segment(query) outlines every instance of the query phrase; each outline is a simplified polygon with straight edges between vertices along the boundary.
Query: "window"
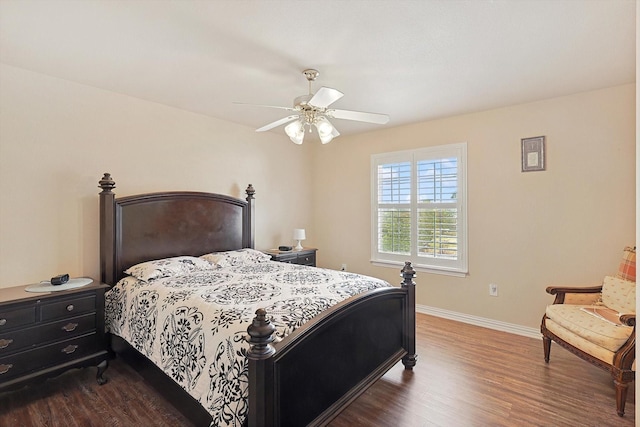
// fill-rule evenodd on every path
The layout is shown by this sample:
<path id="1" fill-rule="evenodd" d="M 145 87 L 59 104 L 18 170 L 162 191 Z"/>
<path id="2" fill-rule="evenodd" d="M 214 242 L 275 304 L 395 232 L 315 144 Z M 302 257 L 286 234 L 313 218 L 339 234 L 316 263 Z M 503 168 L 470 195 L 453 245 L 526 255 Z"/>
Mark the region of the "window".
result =
<path id="1" fill-rule="evenodd" d="M 407 151 L 372 155 L 372 262 L 381 265 L 400 265 L 410 260 L 416 269 L 460 275 L 467 274 L 466 165 L 466 143 L 461 143 Z"/>

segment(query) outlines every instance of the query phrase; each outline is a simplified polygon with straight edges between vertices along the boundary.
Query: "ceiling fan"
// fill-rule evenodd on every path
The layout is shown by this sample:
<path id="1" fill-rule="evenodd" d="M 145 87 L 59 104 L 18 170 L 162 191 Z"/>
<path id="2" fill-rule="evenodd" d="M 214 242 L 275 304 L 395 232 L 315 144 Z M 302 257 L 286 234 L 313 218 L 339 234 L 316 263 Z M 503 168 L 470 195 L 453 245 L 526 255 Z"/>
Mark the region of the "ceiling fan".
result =
<path id="1" fill-rule="evenodd" d="M 316 128 L 321 141 L 324 145 L 340 134 L 328 119 L 330 118 L 350 120 L 380 124 L 386 124 L 389 120 L 389 116 L 385 114 L 333 109 L 328 107 L 342 97 L 343 93 L 335 89 L 327 87 L 321 87 L 314 95 L 311 91 L 311 83 L 318 77 L 319 73 L 316 69 L 307 69 L 302 72 L 309 83 L 309 94 L 300 96 L 294 99 L 293 107 L 282 107 L 266 105 L 256 105 L 263 107 L 285 109 L 293 114 L 256 129 L 256 132 L 263 132 L 288 123 L 285 127 L 285 133 L 290 137 L 291 141 L 297 144 L 302 144 L 306 130 L 312 133 L 312 125 Z"/>

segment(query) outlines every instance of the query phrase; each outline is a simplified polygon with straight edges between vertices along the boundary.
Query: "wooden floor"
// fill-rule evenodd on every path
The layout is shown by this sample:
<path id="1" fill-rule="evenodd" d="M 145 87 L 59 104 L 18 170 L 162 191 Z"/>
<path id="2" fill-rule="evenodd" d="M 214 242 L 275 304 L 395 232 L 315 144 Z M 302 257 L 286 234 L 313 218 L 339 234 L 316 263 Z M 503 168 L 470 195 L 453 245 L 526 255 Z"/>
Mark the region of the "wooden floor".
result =
<path id="1" fill-rule="evenodd" d="M 387 426 L 402 427 L 425 426 L 635 426 L 635 383 L 631 383 L 625 418 L 616 416 L 613 384 L 609 374 L 577 358 L 558 346 L 552 345 L 551 360 L 548 365 L 543 362 L 542 341 L 419 314 L 417 327 L 418 363 L 413 372 L 404 370 L 401 364 L 397 365 L 331 422 L 330 427 L 363 426 Z M 172 426 L 192 426 L 182 415 L 145 383 L 133 369 L 120 360 L 114 360 L 107 372 L 110 381 L 102 387 L 95 383 L 95 369 L 73 370 L 36 386 L 0 394 L 0 426 L 24 427 L 91 426 Z"/>

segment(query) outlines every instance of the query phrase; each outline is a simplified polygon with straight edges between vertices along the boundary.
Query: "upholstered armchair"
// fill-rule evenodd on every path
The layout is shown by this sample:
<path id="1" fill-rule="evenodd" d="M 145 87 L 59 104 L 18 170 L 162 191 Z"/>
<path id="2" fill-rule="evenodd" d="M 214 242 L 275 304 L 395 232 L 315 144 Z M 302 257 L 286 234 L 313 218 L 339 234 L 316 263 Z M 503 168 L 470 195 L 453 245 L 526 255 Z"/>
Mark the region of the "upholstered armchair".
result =
<path id="1" fill-rule="evenodd" d="M 636 322 L 635 309 L 636 290 L 635 275 L 635 248 L 625 248 L 625 254 L 618 273 L 615 277 L 606 276 L 601 286 L 578 288 L 550 286 L 545 290 L 556 297 L 553 304 L 548 306 L 542 319 L 541 330 L 543 337 L 544 359 L 549 364 L 551 343 L 553 341 L 577 356 L 609 372 L 612 376 L 616 393 L 616 408 L 619 416 L 623 416 L 629 383 L 635 379 L 635 326 Z"/>

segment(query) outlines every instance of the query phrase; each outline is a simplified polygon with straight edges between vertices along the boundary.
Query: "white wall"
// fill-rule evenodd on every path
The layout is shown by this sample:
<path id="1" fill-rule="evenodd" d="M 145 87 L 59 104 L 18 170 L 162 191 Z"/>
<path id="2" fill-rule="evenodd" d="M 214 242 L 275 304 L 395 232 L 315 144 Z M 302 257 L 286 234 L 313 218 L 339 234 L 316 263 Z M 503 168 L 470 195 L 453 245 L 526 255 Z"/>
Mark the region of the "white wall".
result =
<path id="1" fill-rule="evenodd" d="M 98 193 L 97 183 L 104 172 L 110 172 L 117 183 L 116 194 L 120 196 L 164 190 L 187 190 L 217 192 L 243 198 L 246 185 L 252 183 L 256 190 L 256 248 L 263 249 L 291 242 L 292 228 L 306 226 L 310 213 L 310 178 L 304 167 L 310 162 L 311 151 L 308 145 L 298 146 L 290 143 L 286 137 L 273 133 L 256 134 L 253 129 L 235 124 L 8 66 L 0 67 L 0 287 L 33 283 L 61 273 L 99 278 Z"/>
<path id="2" fill-rule="evenodd" d="M 338 138 L 325 146 L 314 148 L 314 230 L 320 265 L 335 268 L 346 262 L 350 270 L 383 278 L 395 284 L 400 283 L 399 268 L 374 267 L 370 263 L 370 154 L 467 141 L 468 148 L 469 276 L 462 278 L 422 273 L 416 279 L 418 304 L 538 329 L 545 306 L 553 300 L 544 290 L 549 285 L 590 285 L 598 283 L 605 274 L 615 274 L 625 245 L 634 245 L 635 234 L 635 84 L 611 88 L 406 126 L 385 129 L 365 134 Z M 547 171 L 521 173 L 520 139 L 546 135 Z M 489 297 L 488 283 L 499 284 L 499 297 Z"/>

